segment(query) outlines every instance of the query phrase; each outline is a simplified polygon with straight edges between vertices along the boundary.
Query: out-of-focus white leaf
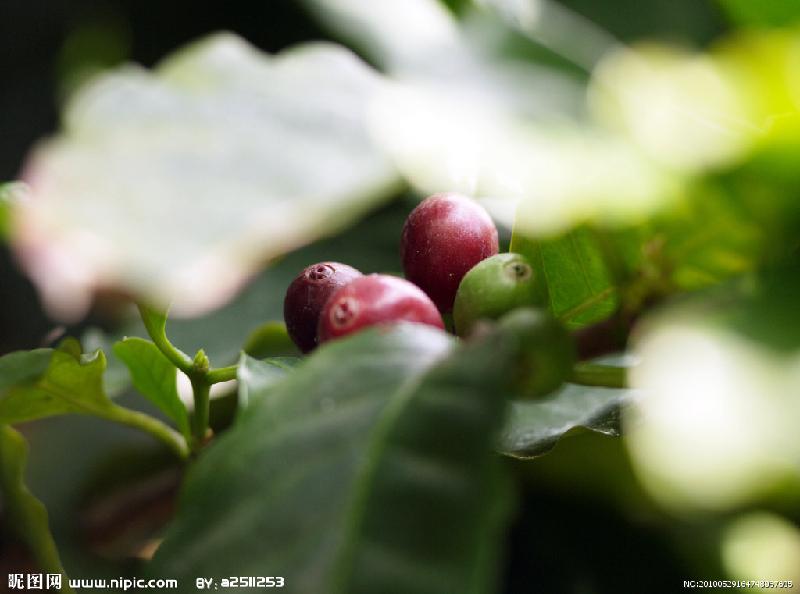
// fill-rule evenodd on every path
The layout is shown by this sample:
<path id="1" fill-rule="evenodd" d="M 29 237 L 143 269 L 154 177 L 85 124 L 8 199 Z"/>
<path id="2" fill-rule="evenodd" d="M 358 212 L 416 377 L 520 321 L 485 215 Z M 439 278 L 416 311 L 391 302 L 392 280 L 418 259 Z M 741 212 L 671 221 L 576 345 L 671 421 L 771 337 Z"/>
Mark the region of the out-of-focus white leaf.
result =
<path id="1" fill-rule="evenodd" d="M 769 493 L 784 480 L 800 478 L 800 443 L 797 439 L 796 421 L 800 413 L 800 353 L 778 355 L 731 332 L 711 327 L 695 317 L 666 316 L 661 322 L 653 324 L 641 339 L 637 350 L 642 362 L 631 373 L 632 383 L 642 394 L 624 419 L 629 449 L 635 469 L 652 495 L 667 505 L 719 509 L 727 509 Z"/>
<path id="2" fill-rule="evenodd" d="M 438 54 L 451 52 L 458 43 L 458 30 L 456 24 L 444 6 L 436 0 L 382 0 L 375 2 L 360 0 L 305 0 L 306 4 L 323 20 L 342 34 L 346 39 L 366 51 L 374 60 L 393 71 L 414 63 L 421 63 L 420 56 L 426 56 L 435 63 Z"/>
<path id="3" fill-rule="evenodd" d="M 599 120 L 620 132 L 653 159 L 671 170 L 694 172 L 731 162 L 742 155 L 759 129 L 755 122 L 749 120 L 742 96 L 732 81 L 712 56 L 705 54 L 691 54 L 673 48 L 646 46 L 635 50 L 627 49 L 614 52 L 604 59 L 594 73 L 590 95 L 591 103 Z"/>
<path id="4" fill-rule="evenodd" d="M 628 222 L 645 217 L 678 191 L 681 180 L 670 177 L 628 142 L 599 130 L 581 129 L 568 122 L 547 125 L 523 120 L 443 92 L 409 84 L 386 87 L 375 107 L 372 122 L 376 136 L 395 161 L 400 171 L 422 192 L 432 192 L 439 188 L 446 188 L 478 197 L 496 219 L 526 234 L 546 235 L 567 229 L 580 222 L 594 220 L 611 223 Z"/>
<path id="5" fill-rule="evenodd" d="M 383 80 L 349 51 L 331 44 L 306 44 L 271 58 L 231 34 L 216 34 L 173 55 L 152 72 L 130 65 L 98 79 L 77 94 L 65 113 L 63 132 L 34 149 L 23 173 L 32 188 L 31 198 L 15 214 L 14 242 L 24 264 L 54 312 L 68 318 L 83 313 L 96 287 L 109 286 L 161 303 L 172 300 L 172 312 L 190 316 L 225 302 L 264 261 L 337 229 L 367 210 L 396 183 L 396 171 L 374 146 L 364 120 L 367 108 Z"/>
<path id="6" fill-rule="evenodd" d="M 556 233 L 583 221 L 630 222 L 650 213 L 675 193 L 679 181 L 672 182 L 655 162 L 625 138 L 602 129 L 586 118 L 584 83 L 550 67 L 487 54 L 448 14 L 443 16 L 436 0 L 394 1 L 387 3 L 404 14 L 402 21 L 413 20 L 414 16 L 436 12 L 437 36 L 422 28 L 423 40 L 416 44 L 413 31 L 406 40 L 406 29 L 387 27 L 383 3 L 336 0 L 332 2 L 311 2 L 325 21 L 339 29 L 344 37 L 356 39 L 376 56 L 389 53 L 397 58 L 383 61 L 396 83 L 383 89 L 372 111 L 371 123 L 377 139 L 408 181 L 423 194 L 448 189 L 472 195 L 482 202 L 496 219 L 525 233 L 536 235 Z M 589 39 L 587 31 L 598 31 L 550 3 L 522 1 L 484 4 L 484 10 L 499 9 L 513 24 L 547 36 L 558 33 L 556 52 L 570 37 L 575 45 L 575 59 L 593 65 L 602 55 L 584 55 L 615 47 L 614 41 L 599 34 Z"/>
<path id="7" fill-rule="evenodd" d="M 723 532 L 721 546 L 721 560 L 730 577 L 737 580 L 752 580 L 754 576 L 781 576 L 777 579 L 786 582 L 800 580 L 800 530 L 790 521 L 778 515 L 766 512 L 751 512 L 732 521 Z M 766 593 L 773 591 L 769 583 L 764 583 L 762 587 L 753 588 L 755 592 Z"/>

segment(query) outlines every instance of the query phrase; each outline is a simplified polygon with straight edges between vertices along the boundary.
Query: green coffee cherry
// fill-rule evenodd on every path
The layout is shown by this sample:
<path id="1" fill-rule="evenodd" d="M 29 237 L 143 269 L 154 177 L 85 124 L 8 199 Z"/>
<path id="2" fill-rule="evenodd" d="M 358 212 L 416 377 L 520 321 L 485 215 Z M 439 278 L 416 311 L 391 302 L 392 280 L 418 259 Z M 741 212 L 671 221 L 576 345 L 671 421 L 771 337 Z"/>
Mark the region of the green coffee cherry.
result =
<path id="1" fill-rule="evenodd" d="M 545 309 L 520 308 L 506 315 L 497 323 L 524 344 L 524 355 L 512 383 L 515 397 L 530 398 L 538 398 L 551 393 L 559 388 L 570 376 L 575 359 L 575 347 L 571 336 L 565 327 Z"/>
<path id="2" fill-rule="evenodd" d="M 495 255 L 480 262 L 467 273 L 460 284 L 456 295 L 453 313 L 456 332 L 462 337 L 468 335 L 477 321 L 481 319 L 497 319 L 515 308 L 529 306 L 545 306 L 548 298 L 546 285 L 535 272 L 525 256 L 514 253 L 505 253 Z"/>

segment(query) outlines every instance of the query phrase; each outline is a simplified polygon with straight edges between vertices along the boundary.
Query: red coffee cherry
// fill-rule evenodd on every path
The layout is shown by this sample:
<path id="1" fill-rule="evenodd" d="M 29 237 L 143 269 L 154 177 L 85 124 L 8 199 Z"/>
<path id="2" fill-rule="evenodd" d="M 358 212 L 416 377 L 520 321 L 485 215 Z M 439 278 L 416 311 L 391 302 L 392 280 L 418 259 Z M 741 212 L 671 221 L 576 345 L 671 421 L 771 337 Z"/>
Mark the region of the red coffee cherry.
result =
<path id="1" fill-rule="evenodd" d="M 488 213 L 478 204 L 469 198 L 453 193 L 442 193 L 428 197 L 414 209 L 407 219 L 403 229 L 401 243 L 401 257 L 406 278 L 424 290 L 442 312 L 451 312 L 459 284 L 466 273 L 479 262 L 498 253 L 498 232 Z"/>
<path id="2" fill-rule="evenodd" d="M 353 267 L 336 262 L 321 262 L 307 267 L 298 275 L 290 285 L 284 298 L 284 318 L 289 336 L 302 352 L 307 353 L 314 349 L 318 343 L 317 331 L 321 312 L 325 304 L 334 291 L 356 278 L 361 277 L 362 273 Z"/>
<path id="3" fill-rule="evenodd" d="M 373 325 L 404 321 L 425 324 L 444 329 L 442 318 L 432 301 L 418 287 L 403 279 L 386 275 L 373 274 L 355 279 L 333 293 L 323 309 L 319 322 L 318 334 L 320 342 L 348 335 Z"/>

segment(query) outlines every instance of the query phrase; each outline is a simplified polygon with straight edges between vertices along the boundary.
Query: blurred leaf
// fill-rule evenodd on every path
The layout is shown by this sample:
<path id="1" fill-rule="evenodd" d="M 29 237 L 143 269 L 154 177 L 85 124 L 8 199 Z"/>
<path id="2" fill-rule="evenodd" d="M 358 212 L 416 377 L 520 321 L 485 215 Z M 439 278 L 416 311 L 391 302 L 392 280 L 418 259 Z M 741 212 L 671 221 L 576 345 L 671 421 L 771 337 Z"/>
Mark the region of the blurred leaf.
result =
<path id="1" fill-rule="evenodd" d="M 251 395 L 257 398 L 261 397 L 275 384 L 282 379 L 295 367 L 300 363 L 301 359 L 295 358 L 281 357 L 260 361 L 243 353 L 237 370 L 238 388 L 238 404 L 241 409 L 245 409 L 253 404 Z"/>
<path id="2" fill-rule="evenodd" d="M 346 225 L 376 204 L 397 183 L 396 173 L 372 143 L 363 120 L 370 100 L 382 84 L 380 77 L 346 49 L 325 43 L 301 46 L 270 58 L 233 35 L 218 33 L 169 57 L 152 73 L 130 65 L 96 79 L 73 98 L 64 115 L 64 132 L 35 149 L 24 167 L 34 197 L 21 212 L 17 248 L 30 275 L 39 286 L 48 305 L 64 316 L 77 316 L 85 310 L 95 285 L 112 285 L 162 305 L 171 300 L 175 314 L 197 314 L 226 302 L 265 261 Z"/>
<path id="3" fill-rule="evenodd" d="M 323 346 L 280 383 L 272 386 L 268 398 L 254 399 L 236 426 L 215 444 L 190 472 L 177 519 L 155 557 L 151 573 L 174 576 L 215 575 L 255 572 L 286 577 L 287 591 L 325 593 L 490 592 L 496 545 L 506 506 L 497 464 L 491 448 L 504 404 L 496 390 L 506 384 L 524 347 L 510 336 L 497 332 L 452 350 L 447 335 L 413 323 L 389 330 L 372 330 Z"/>
<path id="4" fill-rule="evenodd" d="M 497 220 L 511 227 L 517 200 L 529 205 L 531 216 L 522 219 L 527 233 L 554 233 L 588 220 L 628 221 L 641 218 L 672 196 L 675 190 L 673 180 L 628 142 L 587 121 L 584 82 L 546 62 L 535 63 L 495 54 L 480 37 L 480 31 L 460 26 L 435 0 L 389 0 L 379 5 L 352 0 L 308 1 L 323 21 L 348 38 L 355 38 L 385 65 L 397 84 L 386 86 L 376 99 L 370 122 L 382 148 L 392 157 L 399 171 L 423 194 L 447 188 L 477 197 Z M 578 17 L 563 18 L 563 9 L 551 11 L 551 4 L 515 2 L 523 14 L 516 21 L 533 22 L 544 32 L 558 37 L 561 44 L 551 51 L 561 50 L 587 70 L 615 44 Z"/>
<path id="5" fill-rule="evenodd" d="M 454 20 L 448 9 L 436 0 L 384 0 L 379 8 L 356 0 L 304 0 L 316 15 L 333 28 L 349 42 L 354 44 L 383 66 L 393 69 L 405 67 L 416 62 L 418 56 L 423 54 L 434 55 L 442 51 L 448 52 L 457 41 L 457 28 Z"/>
<path id="6" fill-rule="evenodd" d="M 618 298 L 602 254 L 588 229 L 578 229 L 552 239 L 532 240 L 517 232 L 513 234 L 510 251 L 526 255 L 542 279 L 546 279 L 550 298 L 550 308 L 554 315 L 562 319 L 571 327 L 580 327 L 606 318 L 617 308 Z"/>
<path id="7" fill-rule="evenodd" d="M 701 46 L 711 41 L 722 31 L 724 24 L 721 20 L 713 0 L 648 0 L 644 2 L 640 0 L 615 0 L 607 2 L 596 2 L 592 0 L 559 0 L 560 3 L 576 11 L 579 15 L 624 41 L 629 42 L 644 39 L 660 39 L 674 41 L 684 45 Z"/>
<path id="8" fill-rule="evenodd" d="M 532 458 L 543 455 L 552 449 L 560 439 L 580 429 L 584 429 L 612 436 L 620 436 L 619 420 L 622 408 L 631 401 L 634 395 L 633 390 L 582 386 L 567 384 L 552 396 L 539 400 L 522 400 L 512 401 L 506 424 L 500 438 L 499 450 L 504 454 L 517 458 Z"/>
<path id="9" fill-rule="evenodd" d="M 758 190 L 745 185 L 747 180 L 740 178 L 728 181 L 727 187 L 710 179 L 694 184 L 688 196 L 654 218 L 650 225 L 650 249 L 666 280 L 673 290 L 694 290 L 710 286 L 754 269 L 764 253 L 767 240 L 766 229 L 758 220 L 761 202 Z"/>
<path id="10" fill-rule="evenodd" d="M 8 521 L 22 541 L 26 544 L 33 555 L 40 569 L 46 572 L 62 574 L 62 591 L 71 592 L 67 577 L 61 564 L 56 546 L 50 531 L 47 511 L 43 504 L 30 492 L 25 483 L 25 472 L 28 456 L 28 447 L 22 435 L 9 426 L 0 424 L 0 491 L 3 495 L 4 513 L 4 520 Z"/>
<path id="11" fill-rule="evenodd" d="M 724 510 L 773 496 L 789 485 L 800 485 L 800 445 L 797 440 L 796 421 L 800 412 L 800 335 L 797 324 L 797 304 L 800 300 L 799 267 L 789 266 L 700 293 L 660 311 L 641 322 L 636 334 L 635 351 L 642 361 L 631 373 L 632 384 L 646 395 L 627 410 L 624 420 L 631 459 L 643 484 L 658 501 L 669 506 Z"/>
<path id="12" fill-rule="evenodd" d="M 718 0 L 720 4 L 733 22 L 741 26 L 783 26 L 792 24 L 800 21 L 800 5 L 794 0 L 760 0 L 756 2 L 749 0 Z"/>
<path id="13" fill-rule="evenodd" d="M 177 369 L 166 358 L 152 342 L 140 338 L 132 337 L 116 343 L 113 348 L 114 354 L 125 363 L 128 368 L 135 388 L 146 397 L 172 420 L 187 439 L 190 433 L 188 413 L 178 394 L 177 387 Z"/>
<path id="14" fill-rule="evenodd" d="M 253 358 L 262 359 L 269 357 L 284 356 L 298 356 L 300 352 L 287 333 L 286 325 L 282 322 L 272 321 L 263 324 L 250 333 L 245 342 L 242 350 Z"/>
<path id="15" fill-rule="evenodd" d="M 117 18 L 106 16 L 81 22 L 68 33 L 57 56 L 56 65 L 60 97 L 65 99 L 94 76 L 122 62 L 130 55 L 131 45 L 131 33 L 127 23 Z"/>
<path id="16" fill-rule="evenodd" d="M 18 183 L 0 183 L 0 240 L 7 239 L 11 231 L 11 209 L 22 200 L 27 190 L 26 184 Z"/>

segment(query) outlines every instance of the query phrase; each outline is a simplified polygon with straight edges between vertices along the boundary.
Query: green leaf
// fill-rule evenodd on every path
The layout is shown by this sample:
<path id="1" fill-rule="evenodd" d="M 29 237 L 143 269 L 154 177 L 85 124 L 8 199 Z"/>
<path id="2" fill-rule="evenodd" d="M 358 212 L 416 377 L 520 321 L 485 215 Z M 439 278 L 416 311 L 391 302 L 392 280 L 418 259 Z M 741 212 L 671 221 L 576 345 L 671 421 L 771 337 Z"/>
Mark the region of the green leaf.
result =
<path id="1" fill-rule="evenodd" d="M 114 406 L 103 391 L 103 373 L 105 369 L 105 357 L 100 350 L 85 359 L 78 352 L 76 357 L 73 342 L 66 342 L 64 346 L 55 350 L 43 349 L 26 353 L 13 353 L 0 358 L 0 373 L 5 372 L 0 382 L 3 387 L 0 397 L 0 423 L 11 424 L 60 414 L 75 413 L 106 415 Z M 7 373 L 19 362 L 24 366 L 23 371 Z M 44 369 L 42 364 L 45 354 L 49 354 L 49 361 Z"/>
<path id="2" fill-rule="evenodd" d="M 8 389 L 18 384 L 22 384 L 34 381 L 42 375 L 48 367 L 53 353 L 52 349 L 37 349 L 29 351 L 19 351 L 10 353 L 0 358 L 0 395 Z"/>
<path id="3" fill-rule="evenodd" d="M 93 287 L 110 285 L 162 306 L 171 301 L 174 313 L 193 316 L 226 303 L 265 262 L 350 224 L 397 189 L 397 173 L 375 145 L 366 123 L 371 98 L 383 88 L 382 77 L 346 48 L 327 43 L 304 44 L 270 57 L 233 34 L 221 33 L 205 38 L 166 58 L 153 72 L 130 64 L 96 78 L 72 97 L 63 115 L 64 129 L 52 140 L 38 144 L 25 165 L 34 183 L 24 211 L 28 233 L 18 239 L 20 245 L 40 256 L 26 260 L 29 275 L 39 284 L 48 305 L 61 315 L 77 317 L 88 307 Z M 81 275 L 65 274 L 73 265 Z"/>
<path id="4" fill-rule="evenodd" d="M 551 239 L 533 240 L 517 232 L 513 233 L 510 250 L 525 255 L 530 260 L 536 271 L 546 281 L 550 298 L 550 311 L 570 327 L 580 327 L 602 320 L 615 311 L 619 300 L 611 276 L 596 241 L 588 229 L 578 228 L 561 236 Z"/>
<path id="5" fill-rule="evenodd" d="M 505 426 L 501 435 L 498 448 L 503 453 L 514 458 L 532 458 L 543 455 L 553 448 L 560 439 L 579 429 L 585 429 L 612 436 L 618 436 L 621 408 L 628 404 L 634 396 L 634 390 L 581 386 L 567 383 L 561 390 L 542 400 L 521 400 L 512 402 Z"/>
<path id="6" fill-rule="evenodd" d="M 198 575 L 225 576 L 234 573 L 284 576 L 289 592 L 344 593 L 489 592 L 499 535 L 505 521 L 507 501 L 498 458 L 491 452 L 505 404 L 498 392 L 514 374 L 524 348 L 514 335 L 496 332 L 454 348 L 446 334 L 413 323 L 394 328 L 372 330 L 323 346 L 278 384 L 269 384 L 269 398 L 254 398 L 237 425 L 219 439 L 191 470 L 181 499 L 179 514 L 154 559 L 151 573 L 180 578 Z"/>
<path id="7" fill-rule="evenodd" d="M 177 370 L 152 342 L 139 338 L 132 337 L 116 343 L 113 348 L 114 354 L 125 363 L 130 372 L 134 387 L 146 397 L 171 419 L 175 422 L 179 430 L 188 438 L 190 429 L 188 414 L 185 406 L 178 395 L 177 386 Z"/>
<path id="8" fill-rule="evenodd" d="M 800 21 L 800 4 L 795 0 L 760 0 L 756 2 L 749 0 L 719 0 L 720 4 L 733 22 L 739 25 L 750 26 L 786 26 Z"/>
<path id="9" fill-rule="evenodd" d="M 62 591 L 71 592 L 67 577 L 61 564 L 58 552 L 49 527 L 47 510 L 40 500 L 35 497 L 26 486 L 24 478 L 28 454 L 28 447 L 22 435 L 7 425 L 0 425 L 0 490 L 3 494 L 4 510 L 4 517 L 13 527 L 18 536 L 28 547 L 41 570 L 48 573 L 57 573 L 62 575 Z"/>
<path id="10" fill-rule="evenodd" d="M 124 424 L 147 432 L 162 441 L 183 458 L 189 453 L 183 438 L 158 420 L 143 413 L 118 406 L 111 401 L 104 390 L 104 374 L 106 367 L 106 359 L 102 351 L 82 355 L 78 340 L 67 338 L 55 349 L 41 349 L 33 351 L 11 353 L 0 358 L 0 424 L 12 424 L 65 414 L 88 414 Z"/>

